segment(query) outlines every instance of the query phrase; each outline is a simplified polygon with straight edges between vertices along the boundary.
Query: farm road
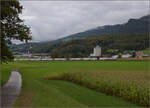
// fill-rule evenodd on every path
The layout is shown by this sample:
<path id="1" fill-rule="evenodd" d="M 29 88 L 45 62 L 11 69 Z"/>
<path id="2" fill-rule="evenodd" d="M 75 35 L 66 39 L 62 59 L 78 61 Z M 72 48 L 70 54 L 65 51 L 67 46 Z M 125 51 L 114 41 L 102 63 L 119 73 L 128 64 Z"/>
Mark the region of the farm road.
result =
<path id="1" fill-rule="evenodd" d="M 20 92 L 22 84 L 22 79 L 20 73 L 15 70 L 16 71 L 12 71 L 10 77 L 8 81 L 1 89 L 1 107 L 4 108 L 12 108 Z"/>

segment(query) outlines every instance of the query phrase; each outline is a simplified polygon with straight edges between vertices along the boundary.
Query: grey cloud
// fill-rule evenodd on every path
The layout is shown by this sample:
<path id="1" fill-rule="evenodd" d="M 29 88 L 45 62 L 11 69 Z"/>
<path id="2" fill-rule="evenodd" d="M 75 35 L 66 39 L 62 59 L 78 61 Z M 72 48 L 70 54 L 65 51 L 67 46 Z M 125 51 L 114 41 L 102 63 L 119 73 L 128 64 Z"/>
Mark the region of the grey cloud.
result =
<path id="1" fill-rule="evenodd" d="M 58 2 L 52 1 L 21 1 L 21 5 L 22 4 L 24 8 L 23 13 L 24 14 L 20 15 L 25 21 L 25 23 L 31 27 L 32 34 L 34 42 L 35 41 L 43 41 L 61 38 L 62 37 L 67 36 L 71 34 L 83 31 L 99 26 L 110 24 L 116 24 L 123 23 L 127 22 L 128 19 L 133 18 L 138 18 L 144 15 L 148 14 L 149 8 L 148 2 L 144 1 L 143 2 L 137 1 L 131 1 L 133 2 L 127 1 L 123 2 L 123 1 L 111 1 L 104 2 L 96 1 L 90 2 L 92 1 L 70 1 L 72 2 L 64 1 L 56 1 Z"/>

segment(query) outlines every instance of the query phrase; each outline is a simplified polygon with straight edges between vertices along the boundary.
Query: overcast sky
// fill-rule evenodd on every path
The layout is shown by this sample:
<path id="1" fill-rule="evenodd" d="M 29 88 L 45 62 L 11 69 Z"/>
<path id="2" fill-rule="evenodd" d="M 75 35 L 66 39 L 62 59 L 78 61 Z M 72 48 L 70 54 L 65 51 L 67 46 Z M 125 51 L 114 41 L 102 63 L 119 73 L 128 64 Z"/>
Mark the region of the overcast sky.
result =
<path id="1" fill-rule="evenodd" d="M 148 1 L 142 1 L 144 2 L 136 1 L 85 1 L 21 1 L 21 3 L 24 7 L 22 15 L 19 16 L 26 21 L 24 23 L 31 27 L 33 41 L 44 41 L 57 39 L 75 33 L 83 31 L 100 26 L 106 25 L 119 24 L 127 22 L 129 18 L 138 18 L 148 14 L 149 12 L 149 5 Z"/>

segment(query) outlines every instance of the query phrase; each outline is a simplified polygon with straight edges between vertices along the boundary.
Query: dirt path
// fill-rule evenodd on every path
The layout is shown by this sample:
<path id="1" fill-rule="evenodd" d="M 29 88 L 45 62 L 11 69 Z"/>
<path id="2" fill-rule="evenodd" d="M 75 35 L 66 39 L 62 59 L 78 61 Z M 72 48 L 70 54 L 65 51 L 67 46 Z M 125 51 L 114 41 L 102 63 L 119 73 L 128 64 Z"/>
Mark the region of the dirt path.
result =
<path id="1" fill-rule="evenodd" d="M 8 81 L 1 89 L 1 104 L 2 108 L 9 108 L 7 107 L 12 108 L 15 102 L 15 101 L 17 98 L 20 92 L 22 84 L 22 79 L 20 73 L 15 70 L 16 71 L 12 71 L 10 77 Z"/>

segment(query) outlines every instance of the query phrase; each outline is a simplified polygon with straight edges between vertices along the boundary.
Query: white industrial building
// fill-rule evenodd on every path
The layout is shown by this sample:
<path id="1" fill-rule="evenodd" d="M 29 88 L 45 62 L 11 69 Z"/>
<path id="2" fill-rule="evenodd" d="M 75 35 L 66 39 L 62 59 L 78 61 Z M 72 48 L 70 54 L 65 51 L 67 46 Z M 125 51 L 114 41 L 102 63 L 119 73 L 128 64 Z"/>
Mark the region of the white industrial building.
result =
<path id="1" fill-rule="evenodd" d="M 120 58 L 129 58 L 133 56 L 130 54 L 125 54 L 120 56 L 122 57 Z"/>
<path id="2" fill-rule="evenodd" d="M 101 48 L 98 44 L 94 49 L 92 54 L 89 55 L 92 57 L 97 57 L 101 56 Z"/>

